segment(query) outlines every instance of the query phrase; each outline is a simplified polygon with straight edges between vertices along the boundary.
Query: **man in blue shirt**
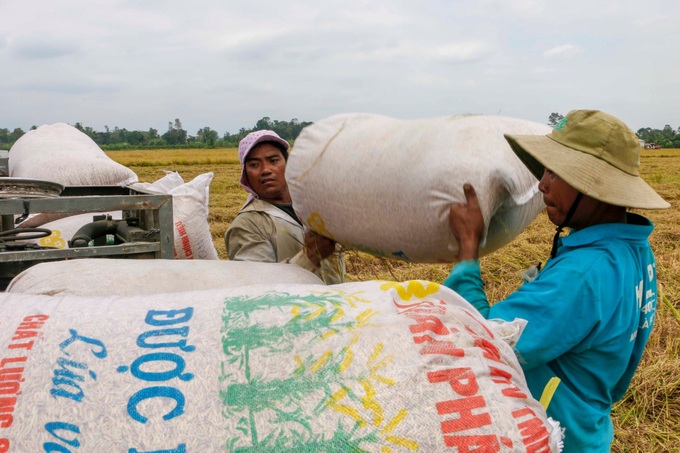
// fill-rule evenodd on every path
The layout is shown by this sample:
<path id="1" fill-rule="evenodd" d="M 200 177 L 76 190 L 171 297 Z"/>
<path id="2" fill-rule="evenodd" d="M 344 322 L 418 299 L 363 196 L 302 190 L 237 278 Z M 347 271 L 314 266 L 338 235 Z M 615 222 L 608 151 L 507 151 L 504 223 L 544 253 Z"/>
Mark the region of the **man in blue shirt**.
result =
<path id="1" fill-rule="evenodd" d="M 528 281 L 503 301 L 490 305 L 484 292 L 478 257 L 479 246 L 484 234 L 484 223 L 474 188 L 467 183 L 464 187 L 466 202 L 451 204 L 449 223 L 459 247 L 458 263 L 444 283 L 467 299 L 488 319 L 526 319 L 528 323 L 515 349 L 533 396 L 546 399 L 553 390 L 547 412 L 565 428 L 564 452 L 609 452 L 614 430 L 610 417 L 612 405 L 623 397 L 640 360 L 654 322 L 657 300 L 656 263 L 648 241 L 654 225 L 645 217 L 627 212 L 627 208 L 662 209 L 670 207 L 638 174 L 640 151 L 639 140 L 630 128 L 613 116 L 597 110 L 571 111 L 547 136 L 504 136 L 514 151 L 538 179 L 550 221 L 557 226 L 550 259 L 533 280 Z M 568 236 L 560 237 L 562 228 L 571 228 Z"/>

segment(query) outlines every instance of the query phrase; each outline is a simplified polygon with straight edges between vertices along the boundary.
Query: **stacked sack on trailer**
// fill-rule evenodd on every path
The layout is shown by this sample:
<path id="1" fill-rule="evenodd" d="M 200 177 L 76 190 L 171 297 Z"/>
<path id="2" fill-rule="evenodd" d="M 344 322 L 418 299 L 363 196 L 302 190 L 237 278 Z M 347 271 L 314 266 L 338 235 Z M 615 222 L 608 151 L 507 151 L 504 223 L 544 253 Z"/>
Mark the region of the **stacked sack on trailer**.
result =
<path id="1" fill-rule="evenodd" d="M 217 261 L 198 260 L 126 260 L 103 258 L 85 258 L 83 259 L 39 263 L 21 272 L 13 278 L 6 289 L 7 292 L 38 295 L 119 296 L 145 295 L 237 287 L 255 285 L 265 282 L 272 285 L 286 283 L 324 285 L 323 281 L 313 273 L 295 265 L 283 263 L 263 263 L 221 260 Z"/>
<path id="2" fill-rule="evenodd" d="M 541 452 L 560 451 L 561 429 L 547 416 L 542 405 L 530 396 L 512 347 L 522 329 L 522 322 L 499 324 L 483 319 L 470 304 L 448 288 L 426 281 L 390 282 L 372 281 L 329 286 L 317 284 L 268 284 L 211 290 L 126 296 L 39 296 L 12 292 L 0 293 L 0 372 L 4 375 L 0 429 L 0 451 L 168 451 L 334 451 L 399 452 L 470 451 Z"/>
<path id="3" fill-rule="evenodd" d="M 65 186 L 103 186 L 107 185 L 124 186 L 138 181 L 138 177 L 132 170 L 110 159 L 102 149 L 87 135 L 74 127 L 63 122 L 49 125 L 43 125 L 26 133 L 14 143 L 9 154 L 9 165 L 10 177 L 35 179 L 55 182 Z"/>
<path id="4" fill-rule="evenodd" d="M 154 183 L 140 183 L 136 174 L 128 168 L 114 161 L 87 135 L 74 127 L 64 123 L 44 125 L 23 135 L 12 147 L 9 154 L 10 177 L 51 181 L 66 186 L 121 186 L 144 190 L 151 193 L 170 194 L 173 198 L 175 258 L 180 259 L 218 259 L 218 254 L 212 242 L 208 221 L 209 186 L 214 173 L 202 174 L 186 184 L 178 173 L 170 173 Z M 52 230 L 52 236 L 30 241 L 49 247 L 66 248 L 68 240 L 84 225 L 93 221 L 95 215 L 109 215 L 114 219 L 121 219 L 123 213 L 119 212 L 87 213 L 70 216 L 62 213 L 49 213 L 32 215 L 17 226 L 21 228 L 41 227 Z"/>
<path id="5" fill-rule="evenodd" d="M 130 185 L 131 188 L 150 193 L 165 194 L 172 195 L 173 203 L 174 246 L 176 259 L 204 259 L 215 260 L 219 259 L 218 254 L 213 242 L 208 221 L 209 209 L 209 188 L 215 173 L 210 172 L 199 175 L 192 180 L 185 183 L 182 177 L 176 172 L 167 172 L 166 176 L 153 183 L 138 183 Z"/>

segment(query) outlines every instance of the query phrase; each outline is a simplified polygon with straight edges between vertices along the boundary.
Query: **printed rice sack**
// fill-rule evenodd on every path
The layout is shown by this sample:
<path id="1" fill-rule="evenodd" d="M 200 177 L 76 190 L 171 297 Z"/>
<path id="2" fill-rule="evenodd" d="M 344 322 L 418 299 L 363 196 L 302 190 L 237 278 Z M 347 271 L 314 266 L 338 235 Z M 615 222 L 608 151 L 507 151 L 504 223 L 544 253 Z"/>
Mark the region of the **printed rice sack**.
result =
<path id="1" fill-rule="evenodd" d="M 538 452 L 559 451 L 561 431 L 529 393 L 511 347 L 457 294 L 432 282 L 413 281 L 404 283 L 372 282 L 337 285 L 263 285 L 219 290 L 122 297 L 40 296 L 0 292 L 0 452 L 213 452 L 315 451 L 414 452 L 459 451 Z"/>
<path id="2" fill-rule="evenodd" d="M 485 240 L 480 251 L 482 255 L 488 254 L 511 241 L 531 222 L 544 206 L 537 186 L 538 182 L 515 155 L 502 134 L 548 134 L 550 130 L 548 126 L 524 120 L 497 116 L 458 116 L 413 120 L 401 120 L 378 115 L 357 113 L 332 116 L 305 127 L 296 140 L 287 165 L 286 175 L 295 211 L 303 222 L 317 232 L 334 239 L 344 245 L 378 255 L 414 262 L 452 262 L 459 248 L 447 225 L 450 203 L 465 201 L 462 184 L 470 183 L 475 187 L 485 221 Z"/>
<path id="3" fill-rule="evenodd" d="M 177 172 L 168 172 L 164 177 L 151 184 L 143 183 L 132 184 L 130 188 L 134 189 L 139 188 L 151 193 L 168 194 L 173 197 L 174 246 L 176 259 L 206 259 L 215 260 L 219 259 L 218 254 L 213 242 L 208 221 L 209 207 L 209 188 L 215 173 L 210 172 L 199 175 L 186 184 Z"/>
<path id="4" fill-rule="evenodd" d="M 65 186 L 124 186 L 137 181 L 137 176 L 132 170 L 110 159 L 102 149 L 87 135 L 74 127 L 63 122 L 49 125 L 43 125 L 26 133 L 14 143 L 9 152 L 9 169 L 11 177 L 34 179 L 56 182 Z"/>
<path id="5" fill-rule="evenodd" d="M 311 272 L 293 264 L 203 260 L 173 260 L 85 258 L 81 259 L 40 263 L 30 267 L 14 277 L 7 288 L 7 292 L 50 295 L 65 294 L 84 296 L 117 295 L 140 295 L 237 287 L 262 284 L 323 284 L 323 281 Z"/>

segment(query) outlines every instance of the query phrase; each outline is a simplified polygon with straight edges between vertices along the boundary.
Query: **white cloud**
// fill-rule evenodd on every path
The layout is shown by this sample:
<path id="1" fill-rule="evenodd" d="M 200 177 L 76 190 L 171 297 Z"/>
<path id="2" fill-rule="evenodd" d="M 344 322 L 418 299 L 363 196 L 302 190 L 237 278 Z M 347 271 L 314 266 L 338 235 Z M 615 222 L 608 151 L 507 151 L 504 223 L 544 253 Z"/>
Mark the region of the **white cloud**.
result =
<path id="1" fill-rule="evenodd" d="M 256 29 L 248 28 L 240 30 L 233 30 L 229 32 L 221 32 L 218 36 L 214 33 L 208 34 L 201 39 L 201 44 L 221 50 L 232 51 L 237 51 L 243 48 L 246 48 L 270 44 L 273 49 L 276 49 L 275 42 L 276 40 L 285 36 L 291 31 L 290 27 L 282 26 L 277 27 L 268 27 L 265 29 Z"/>
<path id="2" fill-rule="evenodd" d="M 512 0 L 508 2 L 509 7 L 516 11 L 525 15 L 540 16 L 545 10 L 545 2 L 540 0 Z"/>
<path id="3" fill-rule="evenodd" d="M 0 81 L 0 128 L 29 127 L 35 124 L 78 121 L 99 129 L 105 124 L 133 129 L 164 128 L 178 116 L 189 132 L 208 125 L 219 131 L 236 131 L 241 127 L 250 127 L 260 118 L 313 120 L 339 112 L 360 110 L 402 117 L 425 117 L 464 112 L 498 112 L 543 122 L 561 104 L 565 111 L 583 106 L 606 109 L 633 122 L 632 128 L 680 125 L 680 59 L 670 57 L 680 52 L 680 36 L 675 25 L 680 21 L 678 0 L 623 0 L 601 4 L 586 0 L 572 0 L 568 5 L 534 0 L 430 0 L 421 3 L 410 0 L 303 0 L 285 3 L 269 0 L 197 0 L 189 5 L 185 0 L 105 0 L 97 1 L 0 0 L 0 66 L 4 71 Z M 638 71 L 636 62 L 645 57 L 664 61 L 663 72 Z"/>
<path id="4" fill-rule="evenodd" d="M 491 46 L 481 41 L 470 41 L 457 43 L 432 49 L 431 54 L 434 59 L 447 62 L 459 63 L 473 61 L 483 58 L 491 52 Z"/>
<path id="5" fill-rule="evenodd" d="M 565 44 L 549 49 L 542 53 L 545 58 L 564 58 L 573 56 L 582 52 L 578 47 L 570 44 Z"/>
<path id="6" fill-rule="evenodd" d="M 78 53 L 78 46 L 71 42 L 57 38 L 44 36 L 40 38 L 21 38 L 10 41 L 9 50 L 12 55 L 20 59 L 37 59 L 35 60 L 57 58 Z"/>
<path id="7" fill-rule="evenodd" d="M 445 87 L 450 85 L 452 83 L 446 78 L 438 75 L 427 73 L 420 73 L 409 76 L 407 79 L 415 85 L 431 86 L 436 87 Z"/>
<path id="8" fill-rule="evenodd" d="M 534 68 L 533 73 L 538 74 L 546 74 L 551 73 L 557 71 L 553 68 L 552 68 L 544 66 L 538 66 Z"/>
<path id="9" fill-rule="evenodd" d="M 637 27 L 645 29 L 649 29 L 649 31 L 654 31 L 652 30 L 662 28 L 665 26 L 668 19 L 666 14 L 662 13 L 652 14 L 647 14 L 643 13 L 633 19 L 633 24 Z"/>
<path id="10" fill-rule="evenodd" d="M 430 43 L 412 43 L 372 48 L 360 48 L 351 50 L 345 54 L 348 59 L 378 61 L 396 61 L 431 62 L 452 63 L 456 64 L 476 61 L 485 57 L 491 52 L 491 47 L 483 42 L 462 42 L 445 45 L 434 45 Z"/>

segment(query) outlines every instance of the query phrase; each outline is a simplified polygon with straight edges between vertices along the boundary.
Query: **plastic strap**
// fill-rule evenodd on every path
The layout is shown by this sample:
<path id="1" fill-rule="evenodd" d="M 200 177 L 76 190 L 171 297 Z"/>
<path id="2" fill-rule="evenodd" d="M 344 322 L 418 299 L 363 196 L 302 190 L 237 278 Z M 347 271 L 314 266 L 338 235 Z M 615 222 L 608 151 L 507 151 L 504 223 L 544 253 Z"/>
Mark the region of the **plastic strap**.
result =
<path id="1" fill-rule="evenodd" d="M 543 391 L 539 401 L 543 408 L 547 411 L 549 405 L 552 399 L 557 388 L 561 384 L 561 379 L 557 377 L 552 377 L 548 382 L 545 387 Z"/>

